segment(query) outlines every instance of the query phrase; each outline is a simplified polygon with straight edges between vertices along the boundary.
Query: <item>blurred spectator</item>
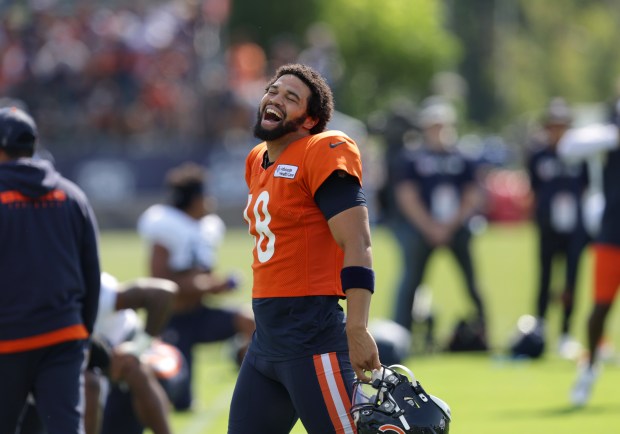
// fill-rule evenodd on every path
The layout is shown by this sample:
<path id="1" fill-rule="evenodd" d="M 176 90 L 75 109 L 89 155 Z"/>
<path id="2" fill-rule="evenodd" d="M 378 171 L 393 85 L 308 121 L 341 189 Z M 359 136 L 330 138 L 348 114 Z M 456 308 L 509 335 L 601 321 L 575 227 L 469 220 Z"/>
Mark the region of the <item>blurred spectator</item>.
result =
<path id="1" fill-rule="evenodd" d="M 399 220 L 396 234 L 403 253 L 403 273 L 394 306 L 394 320 L 409 330 L 412 324 L 412 308 L 416 291 L 422 282 L 427 262 L 436 248 L 446 247 L 452 251 L 465 278 L 465 285 L 476 312 L 474 322 L 486 344 L 486 337 L 484 332 L 485 312 L 476 277 L 470 249 L 471 232 L 468 225 L 471 217 L 478 213 L 481 203 L 481 192 L 476 180 L 474 164 L 463 156 L 455 146 L 457 138 L 456 125 L 456 113 L 452 105 L 442 99 L 433 98 L 425 101 L 419 114 L 418 123 L 422 131 L 422 138 L 416 149 L 404 149 L 400 157 L 400 169 L 394 185 L 395 200 L 399 211 Z"/>
<path id="2" fill-rule="evenodd" d="M 542 121 L 542 129 L 533 139 L 527 161 L 527 167 L 531 186 L 534 196 L 535 223 L 538 230 L 538 251 L 539 273 L 537 295 L 537 309 L 538 327 L 543 328 L 551 295 L 551 277 L 555 259 L 560 256 L 565 262 L 565 276 L 560 298 L 563 306 L 563 315 L 558 350 L 561 356 L 569 358 L 576 356 L 575 349 L 575 342 L 570 336 L 570 322 L 572 314 L 580 259 L 588 240 L 582 217 L 581 199 L 587 185 L 586 169 L 584 164 L 570 164 L 559 158 L 556 146 L 573 122 L 571 109 L 563 99 L 553 98 L 546 109 Z"/>
<path id="3" fill-rule="evenodd" d="M 397 172 L 400 166 L 403 151 L 406 142 L 411 142 L 413 138 L 417 136 L 417 126 L 415 122 L 415 109 L 412 103 L 406 99 L 394 99 L 387 111 L 374 113 L 369 120 L 369 133 L 378 135 L 383 142 L 384 147 L 383 162 L 383 178 L 382 183 L 377 192 L 378 212 L 378 221 L 387 225 L 393 230 L 399 215 L 394 196 L 394 186 Z"/>
<path id="4" fill-rule="evenodd" d="M 296 62 L 299 56 L 301 50 L 296 41 L 293 35 L 285 34 L 280 34 L 271 43 L 269 47 L 268 70 L 267 75 L 271 76 L 281 66 Z"/>
<path id="5" fill-rule="evenodd" d="M 344 72 L 344 67 L 337 41 L 333 32 L 329 25 L 323 22 L 316 22 L 309 27 L 306 32 L 306 40 L 308 47 L 302 50 L 299 56 L 298 61 L 312 67 L 325 77 L 329 85 L 333 88 L 337 86 Z"/>
<path id="6" fill-rule="evenodd" d="M 171 1 L 114 5 L 95 2 L 59 5 L 52 1 L 34 3 L 33 8 L 25 8 L 19 1 L 3 7 L 0 23 L 0 91 L 4 96 L 22 99 L 40 121 L 40 130 L 58 153 L 69 153 L 77 147 L 83 152 L 93 152 L 105 145 L 105 151 L 166 152 L 171 141 L 177 145 L 176 150 L 199 148 L 206 151 L 220 140 L 223 130 L 242 119 L 248 130 L 255 113 L 230 99 L 231 84 L 222 80 L 224 67 L 221 31 L 228 14 L 223 2 L 181 2 Z M 245 68 L 257 68 L 256 57 L 243 56 Z M 262 89 L 261 76 L 255 76 L 256 86 Z M 223 100 L 234 103 L 217 104 Z M 240 108 L 248 113 L 239 115 Z M 246 81 L 240 89 L 245 92 Z M 206 101 L 215 96 L 215 102 Z"/>
<path id="7" fill-rule="evenodd" d="M 240 100 L 253 109 L 257 109 L 256 102 L 264 92 L 266 81 L 267 60 L 265 52 L 258 44 L 251 42 L 241 42 L 228 48 L 228 69 L 229 73 L 230 87 Z"/>

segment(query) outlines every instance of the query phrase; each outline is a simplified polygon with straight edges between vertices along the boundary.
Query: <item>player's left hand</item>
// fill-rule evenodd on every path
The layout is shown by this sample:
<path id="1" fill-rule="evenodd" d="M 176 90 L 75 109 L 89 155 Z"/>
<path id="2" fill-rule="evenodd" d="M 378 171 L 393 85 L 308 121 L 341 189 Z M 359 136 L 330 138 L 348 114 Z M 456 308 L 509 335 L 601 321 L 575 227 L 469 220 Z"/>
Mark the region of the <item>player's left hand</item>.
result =
<path id="1" fill-rule="evenodd" d="M 358 379 L 365 382 L 369 382 L 372 378 L 364 372 L 381 368 L 378 351 L 375 340 L 370 333 L 367 328 L 363 327 L 357 328 L 347 328 L 347 333 L 349 349 L 349 356 L 354 371 Z"/>

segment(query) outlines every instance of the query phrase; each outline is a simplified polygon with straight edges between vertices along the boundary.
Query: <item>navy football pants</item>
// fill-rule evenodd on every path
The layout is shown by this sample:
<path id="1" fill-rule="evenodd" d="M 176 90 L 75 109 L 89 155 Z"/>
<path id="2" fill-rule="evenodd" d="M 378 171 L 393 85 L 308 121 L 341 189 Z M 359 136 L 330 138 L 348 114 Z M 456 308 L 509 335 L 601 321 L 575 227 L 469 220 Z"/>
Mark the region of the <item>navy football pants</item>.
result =
<path id="1" fill-rule="evenodd" d="M 538 286 L 537 313 L 540 318 L 545 318 L 551 297 L 551 277 L 555 258 L 559 257 L 565 259 L 565 282 L 562 291 L 563 315 L 561 333 L 568 333 L 574 305 L 575 294 L 579 264 L 581 256 L 589 240 L 586 231 L 581 227 L 570 233 L 559 233 L 550 228 L 539 227 L 539 258 L 540 268 Z"/>
<path id="2" fill-rule="evenodd" d="M 229 419 L 228 434 L 288 434 L 299 418 L 309 434 L 356 433 L 350 413 L 352 385 L 354 380 L 354 373 L 348 359 L 348 353 L 328 353 L 284 361 L 266 361 L 249 352 L 243 360 L 233 396 Z"/>

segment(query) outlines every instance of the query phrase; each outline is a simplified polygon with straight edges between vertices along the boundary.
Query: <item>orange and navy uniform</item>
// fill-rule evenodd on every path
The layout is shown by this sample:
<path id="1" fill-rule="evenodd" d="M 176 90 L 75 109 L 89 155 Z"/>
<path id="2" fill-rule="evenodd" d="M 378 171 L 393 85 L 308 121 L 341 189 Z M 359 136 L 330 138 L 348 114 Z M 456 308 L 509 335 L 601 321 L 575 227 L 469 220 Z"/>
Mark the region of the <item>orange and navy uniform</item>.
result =
<path id="1" fill-rule="evenodd" d="M 346 296 L 339 281 L 345 255 L 331 235 L 326 216 L 315 200 L 328 183 L 334 172 L 345 173 L 355 179 L 361 190 L 362 168 L 360 153 L 354 141 L 340 131 L 328 131 L 300 139 L 289 144 L 272 165 L 265 166 L 266 144 L 262 142 L 250 152 L 246 161 L 246 181 L 249 188 L 249 196 L 244 215 L 254 240 L 252 304 L 256 323 L 256 330 L 240 371 L 232 401 L 228 430 L 229 434 L 256 432 L 289 432 L 296 420 L 300 418 L 307 433 L 336 434 L 354 434 L 356 430 L 349 411 L 354 373 L 349 360 L 345 327 L 346 319 L 339 301 Z M 261 396 L 261 406 L 251 405 L 254 396 Z"/>
<path id="2" fill-rule="evenodd" d="M 0 354 L 16 353 L 45 347 L 69 341 L 87 339 L 92 329 L 97 311 L 99 292 L 99 264 L 96 221 L 84 193 L 74 184 L 59 175 L 48 162 L 29 159 L 0 164 Z"/>
<path id="3" fill-rule="evenodd" d="M 595 302 L 600 303 L 611 303 L 620 289 L 620 190 L 620 149 L 617 148 L 607 153 L 605 165 L 603 172 L 603 183 L 605 202 L 605 208 L 603 213 L 600 232 L 597 237 L 594 247 L 594 258 Z"/>
<path id="4" fill-rule="evenodd" d="M 284 297 L 297 297 L 321 295 L 330 295 L 344 297 L 340 283 L 343 253 L 332 237 L 326 220 L 314 200 L 314 195 L 323 182 L 335 171 L 344 171 L 362 181 L 362 170 L 359 150 L 351 139 L 339 131 L 329 131 L 301 139 L 289 145 L 280 156 L 275 164 L 265 169 L 261 166 L 267 144 L 261 143 L 251 151 L 246 161 L 246 179 L 249 189 L 248 201 L 244 216 L 249 225 L 249 232 L 255 239 L 253 258 L 254 283 L 252 293 L 253 298 Z"/>
<path id="5" fill-rule="evenodd" d="M 248 202 L 244 214 L 250 233 L 254 238 L 252 304 L 257 329 L 249 350 L 271 360 L 285 360 L 293 356 L 309 355 L 335 351 L 347 351 L 344 314 L 338 302 L 345 297 L 340 281 L 340 273 L 343 262 L 343 252 L 332 236 L 326 219 L 314 200 L 314 195 L 328 177 L 335 171 L 342 171 L 354 177 L 362 184 L 362 165 L 359 150 L 353 140 L 340 131 L 328 131 L 300 139 L 288 145 L 274 164 L 264 169 L 263 162 L 267 148 L 263 142 L 250 151 L 246 161 L 246 181 L 249 188 Z"/>
<path id="6" fill-rule="evenodd" d="M 334 240 L 325 217 L 315 202 L 314 195 L 326 179 L 335 171 L 345 172 L 362 182 L 362 168 L 359 150 L 353 140 L 340 131 L 328 131 L 298 140 L 288 145 L 274 164 L 264 168 L 263 161 L 267 149 L 265 143 L 259 144 L 250 152 L 246 161 L 246 181 L 249 188 L 248 204 L 243 214 L 249 225 L 249 232 L 254 238 L 252 303 L 257 327 L 250 351 L 272 360 L 284 360 L 294 356 L 318 354 L 333 351 L 347 351 L 344 314 L 338 302 L 345 297 L 339 278 L 343 262 L 343 251 Z"/>

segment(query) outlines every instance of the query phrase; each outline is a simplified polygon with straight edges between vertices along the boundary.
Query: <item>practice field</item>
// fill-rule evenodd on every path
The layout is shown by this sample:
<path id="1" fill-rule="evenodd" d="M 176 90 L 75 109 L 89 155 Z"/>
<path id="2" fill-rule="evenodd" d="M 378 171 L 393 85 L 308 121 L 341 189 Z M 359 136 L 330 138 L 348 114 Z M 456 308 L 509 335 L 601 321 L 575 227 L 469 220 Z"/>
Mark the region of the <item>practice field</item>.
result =
<path id="1" fill-rule="evenodd" d="M 441 352 L 430 354 L 414 354 L 405 362 L 428 391 L 449 403 L 453 416 L 450 434 L 535 434 L 552 433 L 573 434 L 596 433 L 620 433 L 620 360 L 616 353 L 605 365 L 589 405 L 581 410 L 570 407 L 568 394 L 576 372 L 575 362 L 560 359 L 555 352 L 560 316 L 560 303 L 554 302 L 549 309 L 547 354 L 541 359 L 534 361 L 516 361 L 506 358 L 506 348 L 519 316 L 534 310 L 537 266 L 535 233 L 530 225 L 513 226 L 491 226 L 473 241 L 476 265 L 488 310 L 490 342 L 494 350 L 485 354 L 456 354 Z M 196 409 L 192 412 L 172 414 L 175 432 L 181 434 L 224 434 L 232 391 L 236 377 L 236 367 L 229 354 L 227 344 L 202 345 L 197 351 L 195 390 L 197 397 Z M 425 278 L 433 297 L 433 308 L 437 322 L 436 339 L 444 345 L 456 321 L 472 312 L 458 270 L 448 252 L 438 251 L 431 261 Z M 371 314 L 373 318 L 389 317 L 395 288 L 401 267 L 397 245 L 388 230 L 378 227 L 373 230 L 373 247 L 377 284 Z M 146 273 L 145 250 L 134 232 L 104 232 L 100 238 L 103 268 L 123 281 Z M 222 299 L 220 303 L 249 304 L 251 283 L 250 258 L 251 239 L 245 230 L 230 230 L 220 253 L 218 270 L 223 273 L 235 270 L 241 272 L 245 280 L 240 290 Z M 585 343 L 585 322 L 590 306 L 591 259 L 587 252 L 583 259 L 573 324 L 575 337 Z M 620 309 L 616 304 L 608 324 L 608 341 L 620 351 Z M 306 433 L 301 424 L 296 424 L 293 434 Z M 553 280 L 560 282 L 560 274 L 556 273 Z M 262 405 L 259 395 L 255 405 Z"/>

